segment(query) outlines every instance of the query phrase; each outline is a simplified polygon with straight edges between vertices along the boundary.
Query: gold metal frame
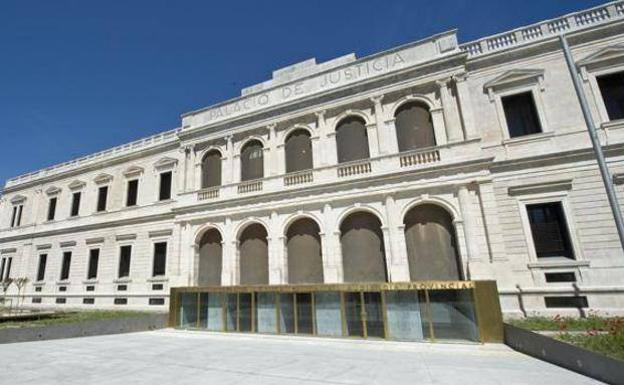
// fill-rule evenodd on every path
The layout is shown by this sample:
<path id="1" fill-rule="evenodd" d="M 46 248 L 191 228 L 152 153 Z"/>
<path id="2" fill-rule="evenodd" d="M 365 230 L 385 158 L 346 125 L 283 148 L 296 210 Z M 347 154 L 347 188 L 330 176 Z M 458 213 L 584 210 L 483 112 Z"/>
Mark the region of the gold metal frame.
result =
<path id="1" fill-rule="evenodd" d="M 383 338 L 389 339 L 387 301 L 386 296 L 388 292 L 406 290 L 416 291 L 424 294 L 424 303 L 421 302 L 421 315 L 428 324 L 430 342 L 437 341 L 431 308 L 430 291 L 447 290 L 459 291 L 470 290 L 479 342 L 503 342 L 502 315 L 495 281 L 423 281 L 421 282 L 372 283 L 324 284 L 310 285 L 273 285 L 239 286 L 181 287 L 171 289 L 169 323 L 170 327 L 178 327 L 181 296 L 185 294 L 196 294 L 196 306 L 197 316 L 195 328 L 199 329 L 202 309 L 201 298 L 203 293 L 221 293 L 222 331 L 241 332 L 241 294 L 250 294 L 250 332 L 257 333 L 256 316 L 256 293 L 275 292 L 274 304 L 275 310 L 275 334 L 286 334 L 281 329 L 280 315 L 281 311 L 281 294 L 292 294 L 294 334 L 299 334 L 299 312 L 296 293 L 310 294 L 312 317 L 312 336 L 318 336 L 316 313 L 316 292 L 337 292 L 340 296 L 340 306 L 342 337 L 356 337 L 348 334 L 345 293 L 359 293 L 360 305 L 360 318 L 363 338 L 368 338 L 369 334 L 366 310 L 365 292 L 379 292 L 383 327 Z M 235 330 L 228 330 L 229 294 L 236 294 L 236 323 Z M 419 302 L 422 297 L 418 294 Z"/>

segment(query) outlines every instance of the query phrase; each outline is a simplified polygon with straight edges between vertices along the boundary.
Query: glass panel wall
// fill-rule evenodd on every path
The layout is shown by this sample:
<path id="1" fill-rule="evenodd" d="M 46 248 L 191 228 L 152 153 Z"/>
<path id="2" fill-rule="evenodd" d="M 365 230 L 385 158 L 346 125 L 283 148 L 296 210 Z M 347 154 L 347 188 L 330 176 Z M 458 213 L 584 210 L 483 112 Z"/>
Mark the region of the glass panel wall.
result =
<path id="1" fill-rule="evenodd" d="M 475 304 L 475 290 L 470 285 L 456 289 L 448 289 L 450 284 L 446 283 L 434 288 L 418 288 L 417 284 L 382 284 L 308 285 L 294 285 L 288 288 L 271 286 L 241 287 L 223 287 L 181 292 L 172 294 L 172 307 L 175 311 L 176 326 L 183 328 L 198 328 L 213 331 L 252 332 L 271 334 L 290 334 L 364 338 L 382 338 L 401 341 L 480 341 L 480 330 L 476 314 L 484 314 L 482 310 L 477 311 Z"/>

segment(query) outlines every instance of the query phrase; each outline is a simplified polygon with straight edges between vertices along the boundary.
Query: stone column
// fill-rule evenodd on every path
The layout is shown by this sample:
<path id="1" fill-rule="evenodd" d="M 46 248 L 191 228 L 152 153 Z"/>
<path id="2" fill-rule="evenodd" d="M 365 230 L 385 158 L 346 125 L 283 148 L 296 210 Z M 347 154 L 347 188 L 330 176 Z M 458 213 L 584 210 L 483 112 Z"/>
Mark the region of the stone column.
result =
<path id="1" fill-rule="evenodd" d="M 461 141 L 463 138 L 461 127 L 459 122 L 454 118 L 452 105 L 453 101 L 449 93 L 448 84 L 450 79 L 445 79 L 443 80 L 439 80 L 435 83 L 439 86 L 440 99 L 443 111 L 443 115 L 445 120 L 447 137 L 448 141 L 452 143 Z"/>
<path id="2" fill-rule="evenodd" d="M 229 285 L 234 285 L 238 283 L 237 278 L 237 263 L 236 259 L 237 255 L 237 245 L 236 234 L 234 234 L 234 228 L 230 217 L 225 217 L 225 224 L 223 229 L 222 252 L 222 285 L 226 286 Z"/>
<path id="3" fill-rule="evenodd" d="M 389 195 L 385 198 L 384 206 L 386 213 L 388 231 L 389 247 L 386 246 L 387 250 L 389 248 L 391 254 L 386 257 L 391 258 L 390 262 L 391 262 L 389 278 L 392 277 L 392 282 L 403 281 L 409 281 L 409 267 L 407 261 L 405 247 L 401 248 L 401 239 L 404 239 L 402 220 L 397 206 L 393 196 Z"/>
<path id="4" fill-rule="evenodd" d="M 342 282 L 341 250 L 335 247 L 340 247 L 339 236 L 337 239 L 334 230 L 333 208 L 329 204 L 325 204 L 322 211 L 323 217 L 324 231 L 321 235 L 322 246 L 323 250 L 323 273 L 325 283 L 338 283 Z"/>
<path id="5" fill-rule="evenodd" d="M 181 171 L 178 175 L 178 183 L 181 192 L 186 192 L 188 188 L 187 185 L 188 163 L 188 159 L 190 150 L 187 146 L 179 148 L 179 152 L 182 154 Z"/>
<path id="6" fill-rule="evenodd" d="M 268 263 L 269 271 L 269 284 L 280 284 L 284 283 L 284 267 L 285 255 L 284 244 L 285 240 L 283 235 L 279 233 L 278 214 L 274 211 L 270 213 L 269 224 L 269 235 L 267 240 L 268 244 L 269 259 Z"/>
<path id="7" fill-rule="evenodd" d="M 389 147 L 386 143 L 387 132 L 385 125 L 385 118 L 384 118 L 382 102 L 384 95 L 380 95 L 369 98 L 374 105 L 375 124 L 376 126 L 375 131 L 378 149 L 377 152 L 379 155 L 388 154 L 389 152 Z"/>
<path id="8" fill-rule="evenodd" d="M 276 135 L 276 124 L 271 124 L 267 126 L 269 133 L 269 138 L 268 142 L 269 146 L 267 159 L 265 161 L 265 176 L 273 176 L 279 174 L 278 157 L 278 147 Z"/>
<path id="9" fill-rule="evenodd" d="M 325 117 L 326 111 L 322 109 L 322 111 L 315 112 L 317 119 L 317 126 L 320 146 L 320 150 L 318 154 L 313 154 L 314 157 L 318 155 L 320 160 L 319 164 L 323 166 L 335 163 L 331 161 L 332 157 L 332 149 L 335 155 L 335 143 L 329 135 Z"/>
<path id="10" fill-rule="evenodd" d="M 478 131 L 475 125 L 476 124 L 474 117 L 469 90 L 466 80 L 468 76 L 466 72 L 461 74 L 454 75 L 455 84 L 457 93 L 458 103 L 459 104 L 464 127 L 464 132 L 466 140 L 474 139 L 478 137 Z"/>
<path id="11" fill-rule="evenodd" d="M 458 194 L 458 198 L 464 224 L 464 231 L 466 244 L 467 258 L 468 261 L 473 261 L 479 259 L 479 255 L 478 244 L 476 236 L 476 224 L 474 216 L 473 203 L 472 197 L 466 185 L 459 186 Z"/>
<path id="12" fill-rule="evenodd" d="M 370 123 L 366 125 L 368 140 L 369 150 L 371 158 L 379 156 L 379 149 L 378 132 L 377 123 Z"/>
<path id="13" fill-rule="evenodd" d="M 443 107 L 435 107 L 430 110 L 432 122 L 434 130 L 434 133 L 436 141 L 436 145 L 441 146 L 447 144 L 446 127 L 443 112 Z"/>
<path id="14" fill-rule="evenodd" d="M 234 167 L 234 152 L 232 139 L 232 135 L 228 135 L 226 138 L 226 155 L 225 153 L 226 160 L 224 166 L 222 166 L 223 171 L 222 173 L 223 179 L 223 184 L 233 183 L 234 179 L 233 177 Z"/>
<path id="15" fill-rule="evenodd" d="M 385 120 L 385 129 L 386 131 L 384 136 L 384 140 L 387 147 L 386 149 L 387 153 L 391 154 L 395 154 L 399 152 L 398 140 L 397 136 L 396 125 L 396 120 L 393 116 L 392 118 Z"/>

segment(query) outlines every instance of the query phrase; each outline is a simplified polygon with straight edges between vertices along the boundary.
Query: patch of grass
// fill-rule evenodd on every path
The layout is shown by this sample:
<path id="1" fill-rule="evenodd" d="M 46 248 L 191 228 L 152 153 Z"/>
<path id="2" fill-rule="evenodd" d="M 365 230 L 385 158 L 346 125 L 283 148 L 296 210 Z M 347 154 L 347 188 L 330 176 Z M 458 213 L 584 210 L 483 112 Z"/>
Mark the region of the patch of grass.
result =
<path id="1" fill-rule="evenodd" d="M 556 337 L 557 339 L 600 354 L 624 361 L 624 333 L 614 334 L 576 334 L 562 333 Z"/>
<path id="2" fill-rule="evenodd" d="M 56 313 L 51 316 L 43 317 L 39 319 L 24 321 L 7 321 L 0 324 L 0 329 L 5 328 L 17 328 L 41 326 L 71 323 L 77 323 L 96 320 L 117 319 L 151 314 L 146 312 L 132 311 L 123 311 L 95 310 L 93 311 L 87 311 L 65 312 Z"/>
<path id="3" fill-rule="evenodd" d="M 624 360 L 624 317 L 600 317 L 594 314 L 590 314 L 587 318 L 577 318 L 556 316 L 552 318 L 544 317 L 529 317 L 525 319 L 511 320 L 507 322 L 517 327 L 535 331 L 552 331 L 559 332 L 553 337 L 559 340 L 572 344 L 585 349 L 620 360 Z"/>
<path id="4" fill-rule="evenodd" d="M 507 323 L 520 328 L 536 331 L 577 331 L 600 330 L 606 330 L 609 326 L 609 322 L 619 319 L 616 317 L 601 317 L 594 315 L 590 315 L 585 318 L 563 317 L 559 316 L 553 317 L 528 317 L 523 319 L 511 320 Z"/>

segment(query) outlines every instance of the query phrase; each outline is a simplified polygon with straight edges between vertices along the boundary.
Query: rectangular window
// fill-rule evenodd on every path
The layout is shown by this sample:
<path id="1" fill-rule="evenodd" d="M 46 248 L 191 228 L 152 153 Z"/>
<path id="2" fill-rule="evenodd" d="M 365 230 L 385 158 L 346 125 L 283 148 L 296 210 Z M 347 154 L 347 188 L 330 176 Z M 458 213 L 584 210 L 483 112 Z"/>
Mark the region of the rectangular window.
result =
<path id="1" fill-rule="evenodd" d="M 79 215 L 80 204 L 81 196 L 81 192 L 74 192 L 72 195 L 72 201 L 70 217 L 74 217 Z"/>
<path id="2" fill-rule="evenodd" d="M 12 261 L 13 257 L 6 257 L 2 259 L 2 265 L 0 268 L 0 281 L 6 280 L 10 278 L 11 269 Z"/>
<path id="3" fill-rule="evenodd" d="M 544 297 L 545 303 L 546 308 L 588 308 L 588 301 L 586 296 L 553 296 L 551 297 Z"/>
<path id="4" fill-rule="evenodd" d="M 171 198 L 172 175 L 172 171 L 168 171 L 160 174 L 160 181 L 159 200 L 167 200 Z"/>
<path id="5" fill-rule="evenodd" d="M 11 226 L 9 227 L 19 227 L 21 224 L 23 205 L 17 205 L 13 207 L 11 222 Z"/>
<path id="6" fill-rule="evenodd" d="M 127 193 L 126 206 L 134 206 L 137 204 L 138 190 L 138 180 L 130 180 L 132 181 L 128 181 L 127 188 Z"/>
<path id="7" fill-rule="evenodd" d="M 72 253 L 68 251 L 67 251 L 63 253 L 62 266 L 60 278 L 61 281 L 66 280 L 69 278 L 70 269 L 71 263 L 71 259 Z"/>
<path id="8" fill-rule="evenodd" d="M 97 206 L 96 210 L 97 212 L 101 212 L 106 210 L 107 203 L 108 187 L 109 186 L 103 186 L 98 188 L 98 194 Z"/>
<path id="9" fill-rule="evenodd" d="M 612 120 L 624 119 L 624 72 L 618 72 L 620 73 L 611 74 L 597 77 L 597 82 L 608 114 L 609 120 L 614 121 Z"/>
<path id="10" fill-rule="evenodd" d="M 115 298 L 114 300 L 114 304 L 117 305 L 126 305 L 127 303 L 127 298 Z"/>
<path id="11" fill-rule="evenodd" d="M 541 126 L 532 93 L 530 91 L 518 94 L 502 97 L 501 100 L 503 107 L 509 132 L 509 136 L 513 138 L 542 132 Z"/>
<path id="12" fill-rule="evenodd" d="M 13 206 L 12 214 L 11 218 L 11 222 L 10 227 L 15 227 L 17 215 L 17 206 Z"/>
<path id="13" fill-rule="evenodd" d="M 93 279 L 97 278 L 98 266 L 100 250 L 98 249 L 91 249 L 90 252 L 89 257 L 88 270 L 87 279 Z"/>
<path id="14" fill-rule="evenodd" d="M 167 242 L 160 242 L 154 244 L 154 249 L 153 272 L 153 276 L 164 276 L 166 273 L 166 264 L 167 246 Z"/>
<path id="15" fill-rule="evenodd" d="M 531 204 L 526 206 L 530 225 L 536 252 L 538 258 L 561 257 L 575 259 L 571 245 L 569 232 L 566 221 L 561 202 L 549 202 L 551 203 Z"/>
<path id="16" fill-rule="evenodd" d="M 37 281 L 44 281 L 45 276 L 45 272 L 47 260 L 47 254 L 41 254 L 39 257 L 39 261 L 37 273 Z"/>
<path id="17" fill-rule="evenodd" d="M 54 220 L 55 216 L 56 209 L 57 203 L 57 198 L 55 197 L 51 198 L 50 198 L 48 207 L 47 220 L 50 221 Z"/>
<path id="18" fill-rule="evenodd" d="M 121 246 L 120 251 L 119 267 L 118 276 L 119 278 L 128 277 L 130 272 L 131 254 L 132 246 L 128 245 L 124 246 Z"/>
<path id="19" fill-rule="evenodd" d="M 94 304 L 95 302 L 95 298 L 91 297 L 87 297 L 89 298 L 83 298 L 83 304 Z"/>
<path id="20" fill-rule="evenodd" d="M 545 279 L 547 283 L 573 282 L 576 282 L 576 277 L 574 272 L 560 272 L 556 273 L 545 273 Z"/>

